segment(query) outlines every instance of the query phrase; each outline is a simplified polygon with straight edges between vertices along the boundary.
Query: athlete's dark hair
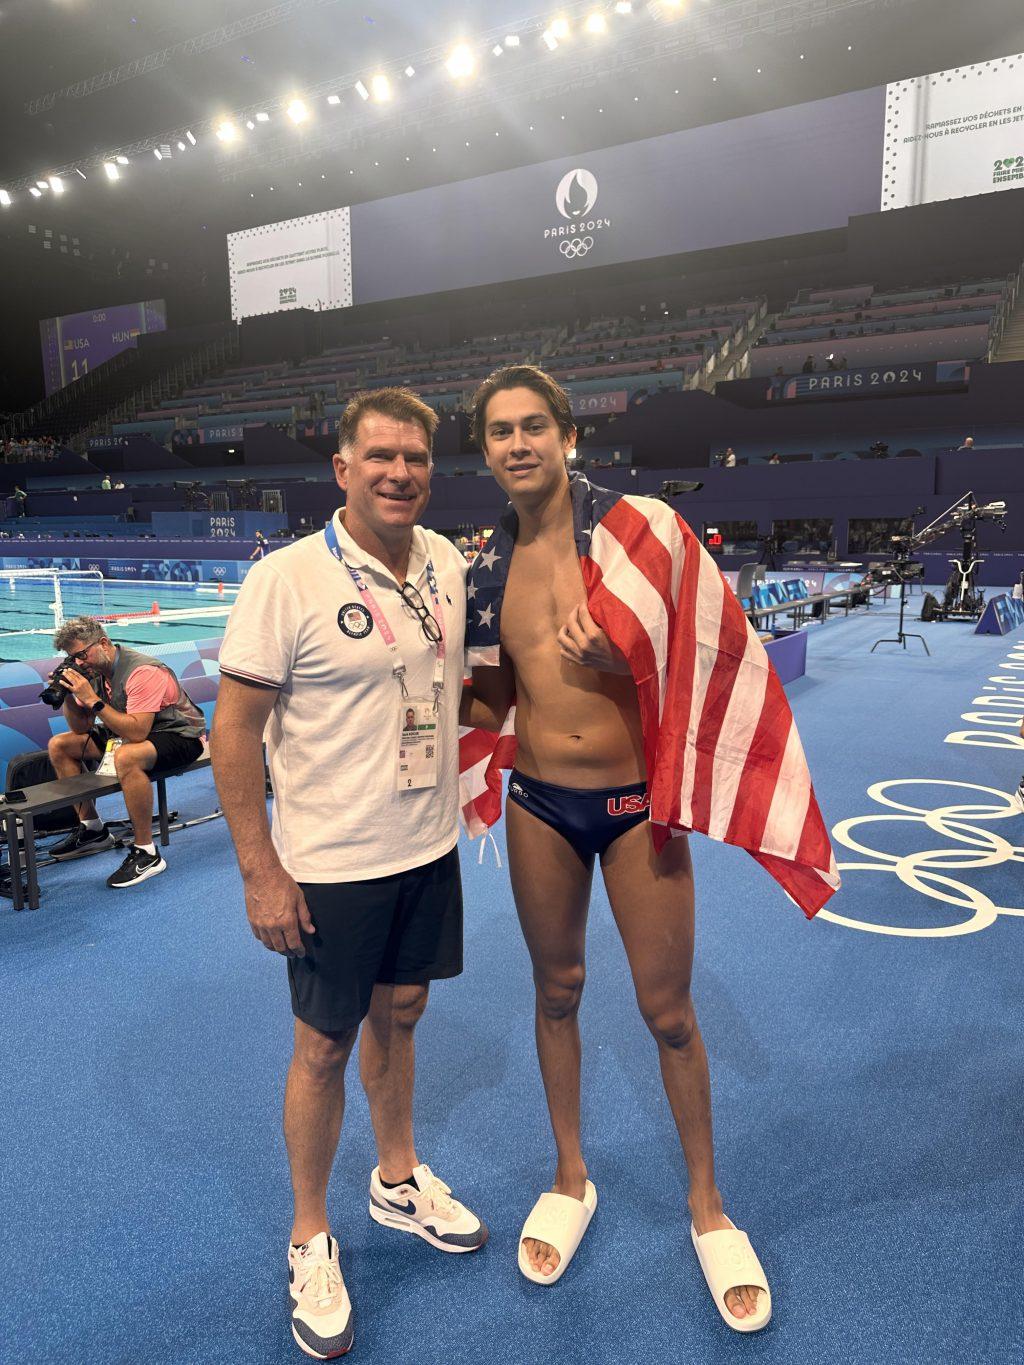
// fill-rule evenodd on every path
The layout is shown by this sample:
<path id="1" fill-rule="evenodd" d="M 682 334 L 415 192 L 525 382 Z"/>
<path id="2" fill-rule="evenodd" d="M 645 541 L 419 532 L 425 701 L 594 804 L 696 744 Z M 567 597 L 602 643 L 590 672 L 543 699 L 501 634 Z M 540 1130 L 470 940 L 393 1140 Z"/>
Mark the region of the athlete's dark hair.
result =
<path id="1" fill-rule="evenodd" d="M 355 443 L 359 422 L 364 415 L 369 413 L 381 415 L 403 422 L 419 422 L 424 431 L 428 448 L 432 448 L 432 442 L 439 420 L 437 414 L 410 389 L 398 387 L 384 387 L 376 390 L 366 390 L 358 392 L 349 399 L 344 409 L 339 426 L 339 451 L 344 455 Z"/>
<path id="2" fill-rule="evenodd" d="M 473 438 L 482 452 L 485 448 L 486 412 L 490 399 L 498 392 L 522 387 L 530 389 L 545 401 L 564 438 L 570 436 L 576 428 L 568 395 L 565 389 L 543 370 L 531 365 L 513 365 L 496 369 L 481 383 L 473 397 Z"/>

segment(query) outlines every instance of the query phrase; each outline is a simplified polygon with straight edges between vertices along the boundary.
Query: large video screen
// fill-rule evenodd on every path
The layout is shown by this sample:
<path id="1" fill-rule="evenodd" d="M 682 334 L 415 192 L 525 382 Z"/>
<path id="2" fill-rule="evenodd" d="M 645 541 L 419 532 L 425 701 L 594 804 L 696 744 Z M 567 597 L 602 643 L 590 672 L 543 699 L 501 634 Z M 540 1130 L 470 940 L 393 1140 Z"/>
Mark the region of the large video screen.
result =
<path id="1" fill-rule="evenodd" d="M 1024 186 L 1024 55 L 1014 55 L 898 82 L 887 87 L 882 209 L 893 209 Z"/>
<path id="2" fill-rule="evenodd" d="M 353 296 L 360 303 L 532 277 L 844 226 L 852 215 L 878 210 L 885 94 L 880 89 L 857 92 L 603 149 L 576 159 L 559 159 L 352 207 Z"/>
<path id="3" fill-rule="evenodd" d="M 349 208 L 341 208 L 228 235 L 231 307 L 233 319 L 300 307 L 323 310 L 349 306 L 353 303 Z"/>
<path id="4" fill-rule="evenodd" d="M 1024 185 L 1024 57 L 1010 57 L 611 147 L 229 234 L 232 311 L 234 319 L 290 307 L 332 308 L 478 286 L 842 227 L 853 216 Z"/>
<path id="5" fill-rule="evenodd" d="M 291 307 L 330 308 L 501 282 L 844 226 L 852 215 L 878 210 L 885 94 L 881 87 L 603 149 L 578 158 L 554 160 L 228 235 L 232 315 L 235 319 Z"/>
<path id="6" fill-rule="evenodd" d="M 121 351 L 136 346 L 138 335 L 167 330 L 166 303 L 162 299 L 95 309 L 75 314 L 40 320 L 40 332 L 45 388 L 47 396 L 85 375 Z"/>

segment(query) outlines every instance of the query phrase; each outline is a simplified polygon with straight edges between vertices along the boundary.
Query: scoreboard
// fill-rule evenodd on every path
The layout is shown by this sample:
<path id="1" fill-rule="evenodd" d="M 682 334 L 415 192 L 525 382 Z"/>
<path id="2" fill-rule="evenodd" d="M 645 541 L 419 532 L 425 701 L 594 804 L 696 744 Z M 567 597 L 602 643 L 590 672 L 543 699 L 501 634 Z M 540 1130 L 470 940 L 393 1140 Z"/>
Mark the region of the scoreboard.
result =
<path id="1" fill-rule="evenodd" d="M 165 300 L 159 299 L 84 311 L 80 313 L 41 320 L 39 324 L 45 385 L 47 396 L 91 372 L 104 362 L 125 349 L 136 346 L 139 334 L 167 330 Z"/>

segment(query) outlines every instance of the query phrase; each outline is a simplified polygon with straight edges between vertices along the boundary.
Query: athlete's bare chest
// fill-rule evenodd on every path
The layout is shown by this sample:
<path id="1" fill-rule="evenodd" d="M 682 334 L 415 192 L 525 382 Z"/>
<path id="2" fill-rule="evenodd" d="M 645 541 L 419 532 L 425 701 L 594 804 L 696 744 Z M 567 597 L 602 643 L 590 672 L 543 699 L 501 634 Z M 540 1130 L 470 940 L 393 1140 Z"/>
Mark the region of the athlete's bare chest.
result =
<path id="1" fill-rule="evenodd" d="M 575 606 L 587 600 L 579 561 L 573 540 L 567 537 L 564 543 L 537 542 L 516 546 L 512 557 L 501 616 L 501 641 L 512 657 L 538 645 L 556 645 L 557 633 Z"/>

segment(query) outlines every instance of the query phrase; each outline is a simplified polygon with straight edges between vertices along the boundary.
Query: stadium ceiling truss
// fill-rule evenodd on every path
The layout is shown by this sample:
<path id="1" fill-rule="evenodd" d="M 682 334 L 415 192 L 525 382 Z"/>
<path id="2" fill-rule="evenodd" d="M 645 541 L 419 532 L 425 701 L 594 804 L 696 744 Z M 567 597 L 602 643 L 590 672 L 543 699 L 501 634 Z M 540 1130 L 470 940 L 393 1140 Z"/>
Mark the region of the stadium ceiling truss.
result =
<path id="1" fill-rule="evenodd" d="M 199 56 L 225 44 L 271 28 L 287 21 L 302 12 L 338 4 L 340 0 L 287 0 L 268 9 L 169 46 L 103 73 L 95 75 L 33 99 L 24 106 L 26 113 L 32 116 L 52 110 L 59 101 L 83 99 L 131 80 L 161 70 L 176 59 Z"/>
<path id="2" fill-rule="evenodd" d="M 277 132 L 271 125 L 257 144 L 222 153 L 219 175 L 228 184 L 281 167 L 294 167 L 323 156 L 418 132 L 426 126 L 441 128 L 478 116 L 505 98 L 539 100 L 572 94 L 633 73 L 670 58 L 684 63 L 717 51 L 737 50 L 754 38 L 801 33 L 843 17 L 914 4 L 921 0 L 719 0 L 713 5 L 701 2 L 671 24 L 650 22 L 619 30 L 614 42 L 597 51 L 583 43 L 561 47 L 556 62 L 494 64 L 472 84 L 460 89 L 447 80 L 403 85 L 401 101 L 389 107 L 365 103 L 297 135 L 294 126 Z M 291 0 L 266 11 L 42 98 L 78 98 L 141 74 L 140 63 L 155 71 L 178 53 L 196 54 L 246 33 L 273 26 L 300 10 L 337 3 L 333 0 Z M 270 101 L 147 137 L 45 172 L 49 175 L 69 176 L 82 166 L 97 169 L 117 156 L 132 157 L 160 148 L 165 155 L 191 131 L 211 137 L 225 117 L 241 125 L 263 110 L 284 117 L 284 102 Z M 486 52 L 512 30 L 524 39 L 541 36 L 550 23 L 550 16 L 536 16 L 480 34 L 473 47 Z M 320 82 L 301 91 L 305 102 L 315 103 L 334 93 L 353 100 L 355 83 L 369 76 L 365 68 Z M 412 67 L 425 78 L 443 68 L 449 49 L 437 45 L 391 62 L 393 70 Z M 560 11 L 571 23 L 592 10 L 593 0 L 573 0 Z M 8 183 L 11 190 L 29 188 L 37 178 L 33 174 Z M 656 0 L 646 6 L 655 20 L 659 6 Z"/>

